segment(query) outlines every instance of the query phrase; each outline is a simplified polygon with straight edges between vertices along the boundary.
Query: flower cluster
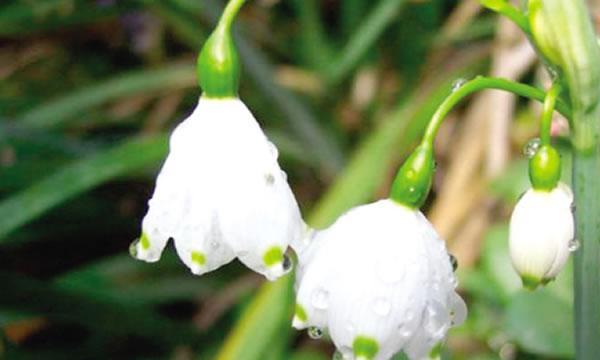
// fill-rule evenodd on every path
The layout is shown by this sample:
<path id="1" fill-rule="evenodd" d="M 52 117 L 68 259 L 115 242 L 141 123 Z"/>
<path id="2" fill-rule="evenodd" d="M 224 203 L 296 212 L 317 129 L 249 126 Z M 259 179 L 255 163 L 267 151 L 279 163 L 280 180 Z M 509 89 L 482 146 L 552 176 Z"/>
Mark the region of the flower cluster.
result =
<path id="1" fill-rule="evenodd" d="M 327 330 L 343 359 L 385 360 L 402 351 L 411 359 L 423 359 L 443 340 L 451 327 L 463 323 L 467 314 L 466 305 L 456 291 L 455 262 L 431 224 L 419 210 L 429 194 L 435 169 L 433 146 L 435 135 L 444 115 L 463 93 L 459 92 L 440 106 L 420 143 L 400 168 L 392 186 L 390 198 L 351 209 L 327 229 L 309 230 L 302 219 L 296 200 L 278 163 L 278 151 L 265 135 L 251 113 L 237 95 L 239 76 L 239 60 L 231 35 L 231 23 L 244 0 L 231 0 L 216 29 L 203 47 L 198 60 L 198 74 L 203 93 L 194 112 L 175 129 L 170 140 L 170 152 L 158 176 L 148 211 L 142 222 L 142 235 L 130 248 L 132 255 L 147 262 L 158 261 L 169 239 L 173 239 L 177 253 L 193 274 L 200 275 L 218 268 L 236 258 L 271 281 L 283 276 L 293 265 L 286 254 L 290 245 L 298 256 L 296 284 L 297 302 L 292 325 L 298 329 L 307 329 L 315 338 Z M 527 287 L 534 288 L 555 278 L 564 265 L 573 246 L 574 224 L 571 208 L 573 196 L 568 186 L 560 182 L 561 157 L 549 143 L 549 134 L 544 133 L 543 145 L 532 154 L 529 170 L 532 187 L 520 200 L 513 213 L 510 225 L 510 252 L 514 265 Z M 558 92 L 558 87 L 549 92 L 542 124 L 546 130 Z"/>

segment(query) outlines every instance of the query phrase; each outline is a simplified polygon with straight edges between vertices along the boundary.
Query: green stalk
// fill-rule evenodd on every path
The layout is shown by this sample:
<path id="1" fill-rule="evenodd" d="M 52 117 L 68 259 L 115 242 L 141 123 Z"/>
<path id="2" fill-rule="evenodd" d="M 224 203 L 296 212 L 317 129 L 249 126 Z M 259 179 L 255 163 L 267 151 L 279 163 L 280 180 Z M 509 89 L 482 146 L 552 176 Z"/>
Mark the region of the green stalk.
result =
<path id="1" fill-rule="evenodd" d="M 600 353 L 600 343 L 597 338 L 600 333 L 600 141 L 600 51 L 593 26 L 584 0 L 529 0 L 529 12 L 532 37 L 536 43 L 536 47 L 558 70 L 557 76 L 567 87 L 573 114 L 572 140 L 574 151 L 573 184 L 577 211 L 576 216 L 576 233 L 581 245 L 575 256 L 575 330 L 577 359 L 596 359 Z"/>
<path id="2" fill-rule="evenodd" d="M 446 115 L 464 98 L 476 92 L 487 89 L 492 89 L 503 90 L 534 100 L 544 102 L 546 95 L 544 91 L 534 87 L 516 82 L 507 79 L 479 76 L 464 83 L 449 95 L 439 107 L 433 116 L 427 128 L 423 137 L 423 143 L 433 144 L 436 135 Z M 556 99 L 556 109 L 567 118 L 571 119 L 571 111 L 567 105 L 559 99 Z"/>

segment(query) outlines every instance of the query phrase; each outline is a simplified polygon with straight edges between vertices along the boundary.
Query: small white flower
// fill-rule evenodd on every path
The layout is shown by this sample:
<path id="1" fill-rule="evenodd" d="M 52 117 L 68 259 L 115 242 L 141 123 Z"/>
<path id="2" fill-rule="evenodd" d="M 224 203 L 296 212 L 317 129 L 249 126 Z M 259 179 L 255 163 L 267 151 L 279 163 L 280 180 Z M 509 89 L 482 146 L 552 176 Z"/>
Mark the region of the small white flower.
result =
<path id="1" fill-rule="evenodd" d="M 304 225 L 295 199 L 288 185 L 285 174 L 280 168 L 277 161 L 277 149 L 266 137 L 247 107 L 237 98 L 216 99 L 201 97 L 195 111 L 175 129 L 170 139 L 170 152 L 157 178 L 154 194 L 149 202 L 149 209 L 142 223 L 142 237 L 134 246 L 132 253 L 139 259 L 151 262 L 158 260 L 169 238 L 173 238 L 177 252 L 184 263 L 197 275 L 211 271 L 229 262 L 236 257 L 248 267 L 272 280 L 284 274 L 288 265 L 284 255 L 290 242 L 298 241 L 304 230 Z"/>
<path id="2" fill-rule="evenodd" d="M 336 221 L 330 228 L 316 232 L 310 243 L 300 251 L 296 282 L 297 302 L 293 326 L 298 329 L 310 327 L 327 328 L 334 343 L 345 359 L 385 360 L 402 350 L 412 359 L 420 359 L 429 354 L 432 347 L 442 340 L 451 326 L 463 322 L 466 316 L 466 305 L 455 291 L 457 283 L 445 245 L 428 221 L 420 211 L 407 208 L 390 200 L 382 200 L 377 202 L 352 209 Z"/>
<path id="3" fill-rule="evenodd" d="M 555 278 L 563 267 L 569 256 L 574 239 L 574 221 L 571 207 L 573 200 L 572 190 L 565 184 L 559 183 L 557 187 L 550 191 L 528 190 L 518 202 L 512 214 L 510 221 L 509 239 L 510 253 L 513 265 L 522 278 L 525 286 L 534 288 Z"/>

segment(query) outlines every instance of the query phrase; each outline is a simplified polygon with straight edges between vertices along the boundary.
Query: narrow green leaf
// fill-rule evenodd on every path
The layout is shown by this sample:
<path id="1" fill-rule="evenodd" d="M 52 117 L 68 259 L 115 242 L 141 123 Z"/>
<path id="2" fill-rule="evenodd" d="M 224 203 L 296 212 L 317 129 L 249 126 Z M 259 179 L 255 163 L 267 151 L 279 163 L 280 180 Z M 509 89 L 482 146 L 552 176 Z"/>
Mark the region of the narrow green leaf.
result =
<path id="1" fill-rule="evenodd" d="M 7 235 L 12 231 L 34 219 L 40 215 L 65 201 L 100 184 L 116 177 L 150 165 L 155 165 L 164 158 L 167 147 L 167 138 L 164 134 L 151 137 L 139 138 L 122 143 L 113 148 L 92 155 L 65 167 L 28 188 L 11 196 L 0 203 L 0 243 L 7 241 Z"/>
<path id="2" fill-rule="evenodd" d="M 181 65 L 177 64 L 155 69 L 136 70 L 131 72 L 120 74 L 106 81 L 73 91 L 34 108 L 18 117 L 19 126 L 33 128 L 44 128 L 59 127 L 75 117 L 80 116 L 84 117 L 87 109 L 104 104 L 109 101 L 136 94 L 162 93 L 173 89 L 194 87 L 196 83 L 194 66 L 190 64 Z"/>

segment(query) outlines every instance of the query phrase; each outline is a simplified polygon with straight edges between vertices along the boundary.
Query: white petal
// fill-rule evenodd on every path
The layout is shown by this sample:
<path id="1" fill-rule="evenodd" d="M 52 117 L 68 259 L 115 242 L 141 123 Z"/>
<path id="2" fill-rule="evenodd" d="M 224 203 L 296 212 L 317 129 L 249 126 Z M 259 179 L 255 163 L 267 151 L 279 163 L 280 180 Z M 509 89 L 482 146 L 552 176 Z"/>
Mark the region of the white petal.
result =
<path id="1" fill-rule="evenodd" d="M 309 295 L 319 289 L 327 293 L 328 305 L 326 311 L 309 318 L 305 326 L 323 326 L 324 317 L 332 339 L 342 354 L 351 353 L 357 337 L 376 343 L 378 350 L 373 360 L 389 359 L 408 344 L 425 343 L 419 346 L 429 349 L 444 337 L 452 319 L 451 314 L 455 308 L 453 300 L 458 296 L 454 292 L 455 282 L 446 248 L 422 213 L 398 205 L 389 200 L 383 200 L 375 203 L 355 208 L 341 217 L 328 229 L 317 232 L 314 238 L 299 256 L 302 265 L 297 276 L 298 301 L 305 305 L 307 313 L 315 310 Z"/>
<path id="2" fill-rule="evenodd" d="M 174 130 L 170 142 L 170 152 L 158 178 L 156 187 L 144 225 L 153 234 L 150 239 L 152 252 L 160 254 L 168 238 L 174 238 L 178 254 L 194 273 L 199 274 L 213 270 L 237 257 L 249 267 L 272 280 L 284 274 L 283 255 L 291 241 L 297 241 L 302 237 L 304 225 L 295 199 L 277 162 L 277 149 L 268 140 L 247 107 L 239 99 L 211 99 L 201 98 L 194 112 Z M 198 253 L 204 257 L 204 265 L 190 260 L 193 253 Z M 275 261 L 265 262 L 265 254 L 271 251 L 280 255 L 268 258 Z"/>
<path id="3" fill-rule="evenodd" d="M 563 267 L 569 255 L 569 242 L 574 238 L 574 222 L 571 210 L 572 193 L 566 185 L 562 184 L 550 192 L 537 191 L 532 189 L 527 191 L 517 204 L 511 217 L 509 238 L 510 252 L 514 267 L 523 277 L 529 277 L 538 281 L 553 279 Z"/>

